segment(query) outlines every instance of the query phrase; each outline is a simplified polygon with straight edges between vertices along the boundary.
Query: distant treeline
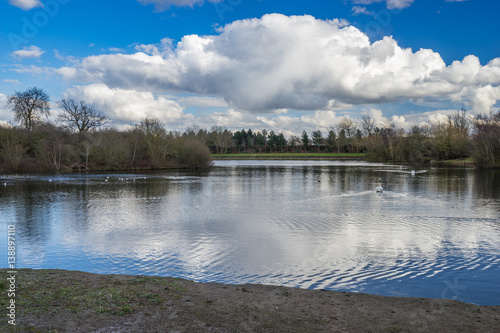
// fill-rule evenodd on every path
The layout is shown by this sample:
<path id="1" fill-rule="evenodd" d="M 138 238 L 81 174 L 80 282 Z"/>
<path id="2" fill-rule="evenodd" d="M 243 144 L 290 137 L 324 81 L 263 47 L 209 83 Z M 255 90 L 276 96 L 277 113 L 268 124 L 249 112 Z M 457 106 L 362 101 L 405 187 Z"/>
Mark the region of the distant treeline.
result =
<path id="1" fill-rule="evenodd" d="M 351 153 L 366 153 L 368 160 L 405 162 L 415 164 L 456 159 L 473 159 L 479 166 L 500 167 L 500 112 L 487 116 L 470 118 L 463 109 L 448 117 L 446 122 L 414 126 L 408 130 L 397 128 L 392 122 L 380 127 L 375 126 L 375 120 L 364 114 L 358 123 L 344 116 L 339 124 L 324 134 L 319 130 L 313 131 L 310 136 L 305 130 L 301 135 L 286 138 L 284 134 L 265 130 L 256 131 L 251 129 L 232 132 L 224 127 L 214 125 L 209 131 L 194 125 L 182 133 L 167 130 L 158 119 L 145 119 L 129 130 L 117 130 L 104 127 L 109 121 L 105 115 L 84 101 L 62 100 L 57 103 L 63 111 L 55 124 L 43 119 L 50 114 L 49 96 L 41 89 L 35 87 L 22 92 L 17 92 L 9 98 L 15 119 L 20 126 L 0 126 L 0 171 L 49 171 L 155 169 L 176 167 L 203 168 L 209 167 L 212 162 L 211 153 L 322 152 Z"/>
<path id="2" fill-rule="evenodd" d="M 416 125 L 407 130 L 396 127 L 394 123 L 389 122 L 380 127 L 375 126 L 375 121 L 371 117 L 363 115 L 360 121 L 356 122 L 347 117 L 342 118 L 339 124 L 331 129 L 325 134 L 318 130 L 308 134 L 305 130 L 301 136 L 292 136 L 287 138 L 281 133 L 269 132 L 265 130 L 255 131 L 251 129 L 232 132 L 223 127 L 215 126 L 209 131 L 197 128 L 187 130 L 184 135 L 197 137 L 214 152 L 219 153 L 311 152 L 361 153 L 366 153 L 367 159 L 373 161 L 391 161 L 418 164 L 428 163 L 432 161 L 443 161 L 459 159 L 485 167 L 500 167 L 500 112 L 495 113 L 488 116 L 469 117 L 463 108 L 447 118 L 445 122 Z"/>

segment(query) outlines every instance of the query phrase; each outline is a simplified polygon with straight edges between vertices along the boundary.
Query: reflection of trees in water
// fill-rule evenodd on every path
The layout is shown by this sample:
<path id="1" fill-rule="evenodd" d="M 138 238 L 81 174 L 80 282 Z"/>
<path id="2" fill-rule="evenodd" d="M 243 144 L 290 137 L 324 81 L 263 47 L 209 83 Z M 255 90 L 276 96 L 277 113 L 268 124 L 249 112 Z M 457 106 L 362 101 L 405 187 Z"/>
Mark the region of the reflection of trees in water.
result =
<path id="1" fill-rule="evenodd" d="M 173 190 L 170 180 L 161 178 L 155 179 L 138 180 L 131 186 L 127 186 L 127 188 L 124 188 L 124 195 L 128 198 L 158 198 L 168 195 L 169 191 Z"/>
<path id="2" fill-rule="evenodd" d="M 15 221 L 19 230 L 19 234 L 25 241 L 30 243 L 45 242 L 50 239 L 54 224 L 62 224 L 74 230 L 86 230 L 88 226 L 89 211 L 91 207 L 91 196 L 89 192 L 90 185 L 84 184 L 69 184 L 34 180 L 16 182 L 15 185 L 9 188 L 9 195 L 11 196 L 15 210 Z"/>
<path id="3" fill-rule="evenodd" d="M 479 199 L 481 199 L 480 205 L 488 205 L 492 202 L 496 202 L 496 209 L 500 214 L 500 170 L 496 169 L 497 170 L 478 170 L 472 173 L 472 177 L 473 181 L 472 183 L 471 190 L 475 192 L 475 196 Z"/>
<path id="4" fill-rule="evenodd" d="M 88 230 L 89 224 L 89 216 L 92 206 L 91 201 L 91 197 L 89 192 L 90 186 L 86 184 L 78 185 L 74 188 L 70 187 L 66 194 L 67 198 L 60 198 L 60 204 L 63 212 L 60 214 L 60 218 L 63 219 L 64 223 L 70 225 L 74 229 L 79 231 Z"/>
<path id="5" fill-rule="evenodd" d="M 458 197 L 462 197 L 466 192 L 469 188 L 470 174 L 470 170 L 464 169 L 437 169 L 436 174 L 436 180 L 429 183 L 429 186 L 433 188 L 437 193 L 442 194 L 452 194 Z"/>
<path id="6" fill-rule="evenodd" d="M 15 201 L 15 214 L 14 218 L 16 225 L 16 232 L 23 243 L 28 243 L 33 244 L 47 241 L 50 237 L 52 227 L 51 223 L 53 214 L 51 207 L 54 201 L 54 192 L 55 188 L 47 183 L 21 182 L 12 187 L 10 190 Z"/>
<path id="7" fill-rule="evenodd" d="M 127 193 L 127 197 L 144 198 L 161 198 L 178 192 L 185 187 L 191 192 L 199 190 L 199 181 L 196 180 L 200 177 L 205 177 L 210 174 L 207 172 L 178 172 L 170 174 L 163 172 L 161 177 L 153 173 L 153 176 L 146 175 L 143 179 L 140 175 L 135 181 L 129 180 L 126 188 L 124 188 L 124 194 Z"/>
<path id="8" fill-rule="evenodd" d="M 12 207 L 13 212 L 6 224 L 15 223 L 20 238 L 25 242 L 31 244 L 45 243 L 50 240 L 54 225 L 64 226 L 74 231 L 84 231 L 90 229 L 88 224 L 99 220 L 100 211 L 104 206 L 117 201 L 141 198 L 164 198 L 176 192 L 181 192 L 186 186 L 176 180 L 162 177 L 152 177 L 143 179 L 139 176 L 133 176 L 126 180 L 121 181 L 112 177 L 106 182 L 97 178 L 83 179 L 71 182 L 48 181 L 42 178 L 27 179 L 14 181 L 3 189 L 0 195 L 3 205 Z M 197 190 L 198 184 L 187 181 L 187 188 L 192 192 Z M 209 174 L 205 172 L 195 174 L 205 176 Z M 193 175 L 193 171 L 188 176 Z"/>
<path id="9" fill-rule="evenodd" d="M 486 169 L 484 170 L 478 170 L 472 173 L 473 184 L 472 188 L 478 197 L 485 199 L 500 199 L 500 170 Z"/>
<path id="10" fill-rule="evenodd" d="M 197 218 L 217 217 L 222 206 L 230 213 L 237 209 L 243 212 L 290 212 L 301 200 L 320 199 L 328 200 L 328 210 L 340 214 L 361 210 L 378 209 L 379 201 L 375 200 L 375 187 L 380 183 L 388 191 L 415 194 L 435 194 L 434 199 L 439 199 L 440 194 L 449 195 L 461 199 L 455 203 L 466 209 L 479 204 L 496 213 L 500 213 L 500 170 L 438 169 L 414 176 L 370 168 L 342 166 L 265 166 L 261 167 L 218 169 L 216 177 L 204 180 L 210 174 L 195 172 L 162 172 L 140 175 L 131 175 L 125 180 L 119 180 L 115 174 L 107 183 L 101 178 L 92 176 L 72 182 L 48 182 L 42 178 L 18 181 L 4 188 L 0 195 L 1 202 L 12 211 L 10 218 L 16 222 L 20 238 L 27 243 L 48 243 L 56 227 L 58 233 L 67 231 L 76 232 L 92 230 L 92 226 L 100 226 L 104 222 L 101 217 L 104 211 L 107 221 L 116 222 L 116 216 L 137 216 L 129 223 L 131 228 L 140 223 L 160 222 L 169 219 Z M 373 190 L 374 196 L 369 200 L 357 196 L 343 195 Z M 303 201 L 304 207 L 309 207 L 309 201 Z"/>
<path id="11" fill-rule="evenodd" d="M 436 180 L 429 183 L 429 187 L 439 193 L 450 194 L 457 197 L 471 197 L 481 201 L 483 204 L 487 204 L 500 198 L 500 170 L 488 169 L 477 170 L 465 169 L 439 169 L 437 172 Z"/>

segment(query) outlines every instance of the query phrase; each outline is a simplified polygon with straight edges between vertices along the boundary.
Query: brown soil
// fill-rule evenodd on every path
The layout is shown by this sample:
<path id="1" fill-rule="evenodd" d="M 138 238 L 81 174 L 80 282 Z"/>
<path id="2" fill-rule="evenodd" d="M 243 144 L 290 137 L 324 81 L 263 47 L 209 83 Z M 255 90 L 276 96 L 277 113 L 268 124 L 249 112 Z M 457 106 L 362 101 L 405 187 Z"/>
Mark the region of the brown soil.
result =
<path id="1" fill-rule="evenodd" d="M 211 283 L 201 283 L 171 278 L 121 275 L 100 275 L 74 271 L 21 269 L 16 274 L 16 328 L 8 324 L 5 314 L 1 315 L 0 332 L 221 332 L 498 332 L 500 325 L 500 306 L 479 306 L 450 300 L 415 298 L 387 297 L 364 294 L 317 290 L 307 290 L 274 286 L 252 285 L 227 285 Z M 7 296 L 9 287 L 6 282 L 7 270 L 1 269 L 0 273 L 2 277 L 0 305 L 4 314 L 10 300 Z"/>

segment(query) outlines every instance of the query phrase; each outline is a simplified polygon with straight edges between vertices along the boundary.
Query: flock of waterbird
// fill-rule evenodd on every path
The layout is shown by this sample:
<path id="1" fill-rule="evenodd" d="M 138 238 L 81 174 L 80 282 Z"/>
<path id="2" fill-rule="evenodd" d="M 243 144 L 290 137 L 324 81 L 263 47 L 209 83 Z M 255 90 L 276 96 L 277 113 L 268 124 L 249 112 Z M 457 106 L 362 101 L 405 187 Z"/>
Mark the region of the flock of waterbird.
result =
<path id="1" fill-rule="evenodd" d="M 423 173 L 427 172 L 427 170 L 418 171 L 418 172 L 414 170 L 409 171 L 403 170 L 401 165 L 401 168 L 395 172 L 407 173 L 411 175 L 411 176 L 415 176 L 416 174 Z M 119 177 L 118 180 L 122 181 L 133 180 L 135 183 L 136 179 L 146 179 L 146 177 L 132 178 L 127 178 Z M 376 192 L 381 194 L 384 190 L 381 184 L 379 184 L 376 188 Z M 109 176 L 103 181 L 108 182 L 110 178 Z M 7 185 L 6 181 L 5 183 L 4 181 L 3 186 L 7 186 Z M 52 182 L 51 178 L 47 181 Z"/>
<path id="2" fill-rule="evenodd" d="M 130 178 L 118 177 L 120 178 L 116 178 L 120 181 L 126 181 L 131 180 L 135 182 L 137 180 L 143 180 L 147 178 L 145 177 L 136 177 Z M 107 182 L 111 179 L 110 178 L 109 176 L 105 178 L 104 181 Z M 3 186 L 7 186 L 8 184 L 7 182 L 3 182 L 2 184 Z M 53 182 L 53 180 L 51 179 L 46 180 L 50 183 L 51 182 Z M 175 180 L 175 177 L 174 178 Z"/>

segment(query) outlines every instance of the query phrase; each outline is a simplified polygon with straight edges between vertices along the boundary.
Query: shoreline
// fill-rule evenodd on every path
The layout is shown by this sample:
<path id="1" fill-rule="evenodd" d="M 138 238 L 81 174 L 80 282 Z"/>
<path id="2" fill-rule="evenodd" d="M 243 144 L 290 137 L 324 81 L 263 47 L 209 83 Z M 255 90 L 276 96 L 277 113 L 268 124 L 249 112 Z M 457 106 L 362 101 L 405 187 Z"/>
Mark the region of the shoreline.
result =
<path id="1" fill-rule="evenodd" d="M 212 154 L 214 160 L 359 160 L 365 160 L 365 154 L 346 154 L 324 153 L 257 153 L 253 154 Z"/>
<path id="2" fill-rule="evenodd" d="M 50 269 L 36 270 L 20 268 L 17 272 L 16 316 L 17 326 L 13 327 L 7 323 L 8 316 L 4 316 L 0 325 L 0 330 L 7 332 L 94 332 L 335 332 L 428 332 L 432 331 L 447 332 L 496 332 L 500 324 L 500 306 L 482 306 L 460 302 L 455 300 L 384 296 L 347 292 L 301 289 L 289 287 L 262 285 L 231 285 L 195 282 L 176 278 L 148 276 L 94 274 L 77 271 Z M 7 305 L 7 285 L 2 285 L 0 301 L 3 310 Z M 0 269 L 3 282 L 7 278 L 7 269 Z"/>
<path id="3" fill-rule="evenodd" d="M 376 162 L 400 165 L 411 165 L 413 164 L 403 161 L 380 161 L 367 159 L 366 154 L 360 153 L 347 154 L 325 153 L 258 153 L 250 154 L 212 154 L 213 160 L 274 160 L 278 161 L 285 160 L 312 161 L 316 160 L 325 161 L 357 161 Z M 442 160 L 431 160 L 419 163 L 418 165 L 424 165 L 430 167 L 453 168 L 478 168 L 477 161 L 470 159 Z"/>
<path id="4" fill-rule="evenodd" d="M 80 170 L 82 171 L 74 170 L 62 170 L 56 171 L 38 170 L 8 171 L 0 170 L 0 176 L 3 175 L 58 175 L 81 174 L 91 174 L 124 173 L 138 173 L 138 174 L 150 172 L 162 171 L 191 170 L 203 171 L 204 170 L 210 170 L 210 167 L 206 168 L 200 168 L 178 167 L 165 167 L 161 168 L 138 168 L 116 169 L 98 169 Z"/>
<path id="5" fill-rule="evenodd" d="M 353 157 L 264 157 L 260 156 L 254 157 L 251 156 L 247 157 L 233 157 L 230 156 L 226 157 L 215 157 L 214 160 L 302 160 L 306 161 L 311 160 L 329 160 L 336 161 L 334 160 L 353 161 L 365 161 L 364 157 L 355 158 Z"/>

